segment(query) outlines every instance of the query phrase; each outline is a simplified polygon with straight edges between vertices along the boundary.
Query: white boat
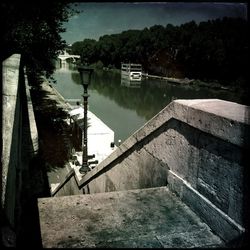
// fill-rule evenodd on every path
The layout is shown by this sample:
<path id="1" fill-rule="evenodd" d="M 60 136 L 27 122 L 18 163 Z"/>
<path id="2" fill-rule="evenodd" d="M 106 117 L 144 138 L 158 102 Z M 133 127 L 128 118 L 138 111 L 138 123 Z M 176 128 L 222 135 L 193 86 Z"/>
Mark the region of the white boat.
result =
<path id="1" fill-rule="evenodd" d="M 141 64 L 129 63 L 122 63 L 121 66 L 121 78 L 125 78 L 130 80 L 131 81 L 141 81 L 142 77 L 142 66 Z"/>

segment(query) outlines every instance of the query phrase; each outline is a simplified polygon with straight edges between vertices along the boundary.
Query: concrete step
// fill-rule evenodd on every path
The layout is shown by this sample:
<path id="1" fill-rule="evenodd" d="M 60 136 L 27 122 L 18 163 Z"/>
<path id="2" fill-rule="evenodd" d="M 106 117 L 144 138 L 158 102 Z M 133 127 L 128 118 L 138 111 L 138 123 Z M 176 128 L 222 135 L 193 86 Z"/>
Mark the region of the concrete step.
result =
<path id="1" fill-rule="evenodd" d="M 160 187 L 144 189 L 82 195 L 65 196 L 50 198 L 42 198 L 38 199 L 41 233 L 43 247 L 54 248 L 60 247 L 64 248 L 85 247 L 100 247 L 117 248 L 124 247 L 133 248 L 146 247 L 163 248 L 212 247 L 223 246 L 223 242 L 212 232 L 208 226 L 204 223 L 177 197 L 169 191 L 167 187 Z"/>

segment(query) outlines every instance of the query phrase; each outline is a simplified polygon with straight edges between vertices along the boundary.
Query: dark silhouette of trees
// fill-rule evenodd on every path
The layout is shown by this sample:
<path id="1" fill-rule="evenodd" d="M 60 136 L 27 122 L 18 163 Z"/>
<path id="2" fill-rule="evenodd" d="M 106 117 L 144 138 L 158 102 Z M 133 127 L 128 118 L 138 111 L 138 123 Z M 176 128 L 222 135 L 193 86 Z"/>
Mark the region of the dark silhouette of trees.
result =
<path id="1" fill-rule="evenodd" d="M 3 0 L 0 4 L 0 23 L 2 36 L 1 43 L 1 61 L 14 53 L 21 53 L 23 62 L 26 65 L 29 75 L 36 76 L 44 75 L 48 77 L 52 75 L 54 68 L 53 60 L 57 58 L 59 51 L 65 48 L 66 42 L 60 38 L 60 33 L 64 31 L 63 22 L 67 21 L 71 14 L 75 13 L 72 7 L 71 8 L 68 1 L 32 1 L 25 4 L 23 1 L 11 1 Z"/>
<path id="2" fill-rule="evenodd" d="M 209 20 L 198 24 L 193 21 L 177 26 L 169 24 L 165 26 L 157 25 L 141 30 L 129 30 L 118 34 L 101 36 L 98 41 L 86 39 L 81 42 L 77 42 L 72 45 L 72 53 L 82 55 L 87 58 L 92 63 L 98 62 L 103 64 L 106 67 L 111 67 L 120 68 L 121 62 L 127 62 L 142 63 L 144 71 L 149 73 L 172 77 L 185 77 L 203 80 L 212 81 L 217 80 L 224 84 L 240 81 L 242 85 L 246 82 L 247 74 L 248 36 L 247 21 L 240 18 L 233 18 L 225 17 L 222 19 Z M 88 44 L 89 51 L 85 51 Z"/>
<path id="3" fill-rule="evenodd" d="M 80 55 L 82 60 L 86 63 L 94 63 L 96 58 L 97 49 L 96 48 L 96 40 L 92 39 L 85 39 L 84 41 L 80 42 L 76 42 L 72 47 L 73 51 L 78 55 Z"/>

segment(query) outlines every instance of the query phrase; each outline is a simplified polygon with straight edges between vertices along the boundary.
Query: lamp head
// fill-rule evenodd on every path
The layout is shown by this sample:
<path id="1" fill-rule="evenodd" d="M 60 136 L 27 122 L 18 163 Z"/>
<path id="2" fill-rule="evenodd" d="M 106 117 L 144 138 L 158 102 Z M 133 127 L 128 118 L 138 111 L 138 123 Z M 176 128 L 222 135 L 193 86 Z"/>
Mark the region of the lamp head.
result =
<path id="1" fill-rule="evenodd" d="M 93 72 L 93 68 L 92 68 L 85 66 L 80 66 L 79 65 L 78 70 L 80 74 L 81 82 L 82 85 L 86 85 L 88 86 L 90 84 L 92 72 Z"/>

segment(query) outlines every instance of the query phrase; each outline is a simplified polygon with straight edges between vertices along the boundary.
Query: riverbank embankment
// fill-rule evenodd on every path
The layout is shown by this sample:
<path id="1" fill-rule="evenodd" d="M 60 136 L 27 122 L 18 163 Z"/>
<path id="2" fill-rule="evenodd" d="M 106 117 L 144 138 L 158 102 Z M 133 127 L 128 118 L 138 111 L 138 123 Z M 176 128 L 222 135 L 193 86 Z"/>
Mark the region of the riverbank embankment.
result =
<path id="1" fill-rule="evenodd" d="M 42 156 L 45 160 L 49 168 L 62 167 L 64 163 L 68 161 L 68 151 L 69 129 L 67 123 L 63 120 L 67 118 L 67 117 L 70 106 L 64 99 L 48 82 L 44 81 L 41 85 L 31 88 L 31 93 L 39 135 L 40 149 Z"/>
<path id="2" fill-rule="evenodd" d="M 237 84 L 228 84 L 226 85 L 221 83 L 217 80 L 211 81 L 205 81 L 198 79 L 190 79 L 186 77 L 184 78 L 179 78 L 164 76 L 149 74 L 145 72 L 142 72 L 142 77 L 145 79 L 154 79 L 166 81 L 166 83 L 168 83 L 176 85 L 181 85 L 195 87 L 202 87 L 211 89 L 216 90 L 222 90 L 234 92 L 244 92 L 244 89 Z M 109 71 L 115 73 L 120 73 L 120 69 L 112 68 L 111 69 L 107 68 L 103 68 L 104 71 Z"/>
<path id="3" fill-rule="evenodd" d="M 172 77 L 152 75 L 145 73 L 143 73 L 142 76 L 146 78 L 157 79 L 161 80 L 165 80 L 166 82 L 174 84 L 183 85 L 195 86 L 211 88 L 211 89 L 226 90 L 231 91 L 235 89 L 235 87 L 229 86 L 225 86 L 221 84 L 217 81 L 211 82 L 205 82 L 198 79 L 180 78 L 176 78 Z"/>

